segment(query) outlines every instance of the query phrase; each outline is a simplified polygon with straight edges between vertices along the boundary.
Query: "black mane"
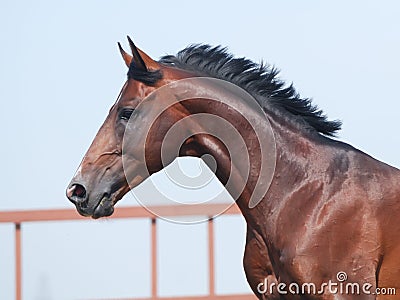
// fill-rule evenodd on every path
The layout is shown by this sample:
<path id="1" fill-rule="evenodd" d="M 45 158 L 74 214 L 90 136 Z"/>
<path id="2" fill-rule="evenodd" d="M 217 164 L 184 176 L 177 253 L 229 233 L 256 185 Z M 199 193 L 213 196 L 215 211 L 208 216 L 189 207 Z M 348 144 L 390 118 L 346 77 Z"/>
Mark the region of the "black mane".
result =
<path id="1" fill-rule="evenodd" d="M 208 45 L 191 45 L 177 53 L 177 55 L 168 55 L 161 58 L 159 62 L 163 64 L 170 65 L 200 74 L 220 79 L 226 80 L 237 85 L 253 95 L 257 95 L 262 97 L 255 97 L 261 106 L 265 108 L 269 103 L 272 107 L 276 107 L 282 114 L 288 116 L 287 112 L 296 116 L 299 121 L 307 126 L 312 128 L 321 133 L 332 137 L 341 127 L 341 121 L 329 121 L 324 113 L 307 98 L 301 98 L 292 85 L 285 87 L 285 83 L 277 78 L 278 72 L 275 68 L 268 65 L 255 63 L 248 59 L 244 58 L 235 58 L 224 49 L 219 46 L 215 47 Z"/>
<path id="2" fill-rule="evenodd" d="M 130 63 L 129 69 L 127 74 L 129 79 L 133 79 L 142 82 L 147 85 L 151 86 L 155 85 L 156 82 L 162 78 L 162 74 L 160 70 L 150 71 L 152 70 L 143 70 L 139 68 L 135 65 L 134 61 L 132 60 L 131 65 Z"/>

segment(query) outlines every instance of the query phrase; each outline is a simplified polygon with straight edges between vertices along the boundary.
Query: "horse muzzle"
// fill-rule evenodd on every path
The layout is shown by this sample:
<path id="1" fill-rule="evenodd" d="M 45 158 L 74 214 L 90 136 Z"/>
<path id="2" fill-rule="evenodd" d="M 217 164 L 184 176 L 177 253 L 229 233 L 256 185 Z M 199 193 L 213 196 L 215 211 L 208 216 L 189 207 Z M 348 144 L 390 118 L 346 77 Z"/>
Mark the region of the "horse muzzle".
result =
<path id="1" fill-rule="evenodd" d="M 109 190 L 101 185 L 94 190 L 91 191 L 87 189 L 87 185 L 83 184 L 82 182 L 72 181 L 68 187 L 66 191 L 66 195 L 69 200 L 75 205 L 77 210 L 82 216 L 91 217 L 95 219 L 102 217 L 110 216 L 114 211 L 114 202 L 112 198 Z"/>

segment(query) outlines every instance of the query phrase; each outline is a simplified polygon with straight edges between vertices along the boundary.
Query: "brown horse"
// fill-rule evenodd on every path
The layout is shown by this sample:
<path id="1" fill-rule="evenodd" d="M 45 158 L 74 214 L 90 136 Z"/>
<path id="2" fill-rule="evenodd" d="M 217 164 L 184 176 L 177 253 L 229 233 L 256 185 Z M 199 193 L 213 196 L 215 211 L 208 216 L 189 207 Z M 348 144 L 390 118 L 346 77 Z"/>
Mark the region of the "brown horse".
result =
<path id="1" fill-rule="evenodd" d="M 391 288 L 400 288 L 400 223 L 397 219 L 400 215 L 400 171 L 389 166 L 346 144 L 330 138 L 340 127 L 340 122 L 330 121 L 307 99 L 301 98 L 291 86 L 287 87 L 276 78 L 276 71 L 272 68 L 256 64 L 244 58 L 234 58 L 223 49 L 204 45 L 190 46 L 174 56 L 166 56 L 156 61 L 137 48 L 129 38 L 132 56 L 119 49 L 128 68 L 128 78 L 109 114 L 83 159 L 67 190 L 67 198 L 74 203 L 80 214 L 96 218 L 111 215 L 116 202 L 148 176 L 160 170 L 178 156 L 197 156 L 211 155 L 217 161 L 216 176 L 224 185 L 233 178 L 227 189 L 233 195 L 247 222 L 247 240 L 244 258 L 244 267 L 250 287 L 260 299 L 377 299 Z M 267 120 L 237 94 L 219 88 L 219 96 L 229 98 L 228 103 L 210 100 L 202 96 L 166 104 L 174 94 L 158 94 L 157 90 L 169 84 L 190 78 L 195 81 L 186 86 L 195 92 L 214 91 L 213 86 L 208 86 L 203 77 L 222 79 L 238 86 L 254 97 L 266 116 Z M 209 125 L 188 117 L 204 113 L 225 119 L 240 135 L 245 143 L 236 149 L 234 138 L 222 141 L 204 130 Z M 269 136 L 271 128 L 273 133 L 275 157 L 264 155 L 259 136 Z M 262 164 L 274 161 L 274 172 L 267 184 L 259 181 Z M 182 136 L 176 138 L 176 146 L 173 137 L 165 147 L 164 138 L 177 122 L 184 123 Z M 265 184 L 265 191 L 255 205 L 251 205 L 250 199 L 255 189 Z M 162 147 L 179 149 L 172 155 L 162 158 Z M 251 116 L 256 124 L 263 124 L 257 133 L 244 115 Z M 155 119 L 148 117 L 161 106 L 166 107 Z M 246 152 L 249 160 L 236 160 L 231 157 Z M 129 130 L 129 146 L 124 148 L 124 134 Z M 248 164 L 246 177 L 242 173 L 240 164 Z M 230 108 L 235 102 L 242 111 Z M 128 164 L 124 163 L 124 154 L 128 157 Z"/>

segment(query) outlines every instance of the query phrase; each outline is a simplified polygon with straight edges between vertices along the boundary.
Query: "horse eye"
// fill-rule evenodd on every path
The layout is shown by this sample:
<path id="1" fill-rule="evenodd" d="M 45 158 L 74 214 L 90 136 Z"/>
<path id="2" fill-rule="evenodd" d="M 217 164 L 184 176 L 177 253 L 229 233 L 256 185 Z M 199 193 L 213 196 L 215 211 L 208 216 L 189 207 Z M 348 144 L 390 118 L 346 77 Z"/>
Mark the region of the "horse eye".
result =
<path id="1" fill-rule="evenodd" d="M 121 111 L 119 115 L 119 119 L 126 121 L 128 121 L 130 118 L 134 110 L 135 109 L 127 108 L 122 110 Z"/>

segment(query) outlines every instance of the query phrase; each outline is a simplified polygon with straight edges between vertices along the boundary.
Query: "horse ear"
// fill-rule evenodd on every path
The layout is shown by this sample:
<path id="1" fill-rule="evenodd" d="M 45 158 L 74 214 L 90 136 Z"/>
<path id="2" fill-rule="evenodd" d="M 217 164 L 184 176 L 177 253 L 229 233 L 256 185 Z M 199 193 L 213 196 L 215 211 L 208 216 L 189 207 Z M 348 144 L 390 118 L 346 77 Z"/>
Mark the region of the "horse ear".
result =
<path id="1" fill-rule="evenodd" d="M 131 49 L 133 56 L 132 58 L 136 66 L 140 69 L 144 71 L 148 71 L 148 69 L 153 69 L 158 71 L 159 67 L 158 63 L 151 58 L 145 53 L 135 46 L 135 45 L 132 40 L 129 36 L 127 36 Z"/>
<path id="2" fill-rule="evenodd" d="M 118 46 L 121 54 L 127 67 L 129 68 L 130 64 L 132 60 L 132 56 L 128 54 L 128 53 L 124 51 L 120 43 L 118 41 Z"/>

